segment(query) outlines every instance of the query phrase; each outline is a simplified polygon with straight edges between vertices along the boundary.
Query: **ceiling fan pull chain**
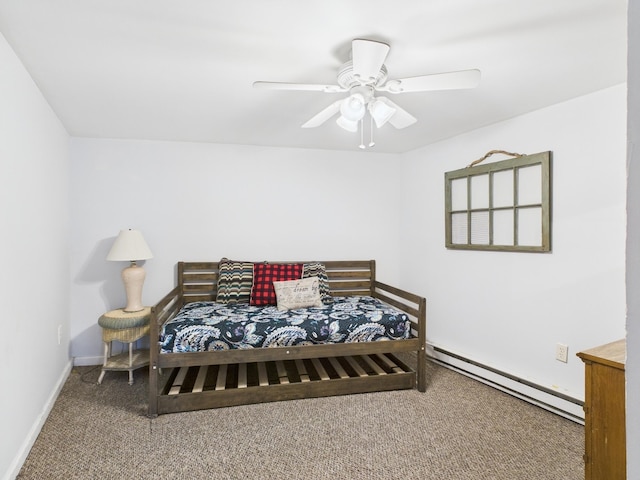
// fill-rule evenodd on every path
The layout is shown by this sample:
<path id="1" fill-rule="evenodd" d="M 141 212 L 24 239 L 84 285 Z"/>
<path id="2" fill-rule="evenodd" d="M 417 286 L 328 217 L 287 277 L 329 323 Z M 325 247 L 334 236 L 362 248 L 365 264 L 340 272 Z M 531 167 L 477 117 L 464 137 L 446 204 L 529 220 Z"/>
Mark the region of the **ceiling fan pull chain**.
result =
<path id="1" fill-rule="evenodd" d="M 370 142 L 368 146 L 371 147 L 375 146 L 374 137 L 374 120 L 372 116 L 370 114 Z"/>
<path id="2" fill-rule="evenodd" d="M 364 144 L 364 127 L 362 118 L 359 122 L 360 132 L 360 143 L 359 148 L 364 149 L 366 148 Z"/>

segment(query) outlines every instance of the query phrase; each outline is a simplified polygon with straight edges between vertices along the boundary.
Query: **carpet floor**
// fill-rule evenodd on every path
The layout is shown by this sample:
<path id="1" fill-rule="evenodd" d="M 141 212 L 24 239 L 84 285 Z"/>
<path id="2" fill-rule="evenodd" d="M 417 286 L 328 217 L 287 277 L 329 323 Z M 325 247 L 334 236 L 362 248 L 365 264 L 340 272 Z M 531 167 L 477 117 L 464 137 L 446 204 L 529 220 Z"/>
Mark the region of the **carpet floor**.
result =
<path id="1" fill-rule="evenodd" d="M 165 415 L 152 419 L 146 417 L 147 374 L 144 369 L 136 371 L 134 385 L 128 386 L 126 372 L 108 372 L 101 386 L 96 384 L 100 368 L 78 367 L 73 369 L 19 474 L 17 479 L 162 479 L 187 478 L 312 480 L 367 479 L 376 480 L 415 479 L 462 480 L 578 480 L 583 478 L 584 427 L 447 369 L 429 362 L 427 393 L 408 390 L 278 402 Z"/>

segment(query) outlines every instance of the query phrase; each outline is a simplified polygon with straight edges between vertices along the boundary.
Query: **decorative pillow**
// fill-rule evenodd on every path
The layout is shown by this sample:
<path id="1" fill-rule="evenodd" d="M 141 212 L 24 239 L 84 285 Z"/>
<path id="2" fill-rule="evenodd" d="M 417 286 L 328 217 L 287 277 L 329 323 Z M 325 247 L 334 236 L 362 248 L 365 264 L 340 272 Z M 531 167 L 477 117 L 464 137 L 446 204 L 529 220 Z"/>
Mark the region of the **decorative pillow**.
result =
<path id="1" fill-rule="evenodd" d="M 282 281 L 300 279 L 302 275 L 303 264 L 281 264 L 255 263 L 253 266 L 253 284 L 250 299 L 250 304 L 258 306 L 271 305 L 276 305 L 277 301 L 275 291 L 273 285 L 273 281 Z"/>
<path id="2" fill-rule="evenodd" d="M 330 293 L 329 282 L 326 272 L 325 264 L 318 262 L 304 263 L 302 278 L 317 277 L 319 280 L 319 292 L 323 303 L 328 304 L 333 302 L 333 298 Z"/>
<path id="3" fill-rule="evenodd" d="M 222 258 L 219 263 L 219 271 L 216 301 L 220 303 L 228 304 L 237 303 L 249 303 L 250 299 L 253 279 L 253 262 L 249 262 L 233 261 L 226 258 Z"/>
<path id="4" fill-rule="evenodd" d="M 286 310 L 309 307 L 321 307 L 324 305 L 321 299 L 319 288 L 319 281 L 318 277 L 310 277 L 305 279 L 285 281 L 274 281 L 273 283 L 277 301 L 277 310 Z"/>

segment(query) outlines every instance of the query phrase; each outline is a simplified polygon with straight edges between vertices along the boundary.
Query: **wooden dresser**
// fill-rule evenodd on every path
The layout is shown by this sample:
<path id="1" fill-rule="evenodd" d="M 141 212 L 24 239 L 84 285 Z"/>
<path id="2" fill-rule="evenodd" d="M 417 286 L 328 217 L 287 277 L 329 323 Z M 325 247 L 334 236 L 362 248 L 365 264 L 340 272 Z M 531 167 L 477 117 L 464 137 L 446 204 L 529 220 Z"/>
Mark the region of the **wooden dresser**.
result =
<path id="1" fill-rule="evenodd" d="M 624 480 L 626 476 L 625 399 L 625 371 L 626 343 L 624 339 L 583 351 L 577 354 L 585 364 L 585 474 L 585 480 Z"/>

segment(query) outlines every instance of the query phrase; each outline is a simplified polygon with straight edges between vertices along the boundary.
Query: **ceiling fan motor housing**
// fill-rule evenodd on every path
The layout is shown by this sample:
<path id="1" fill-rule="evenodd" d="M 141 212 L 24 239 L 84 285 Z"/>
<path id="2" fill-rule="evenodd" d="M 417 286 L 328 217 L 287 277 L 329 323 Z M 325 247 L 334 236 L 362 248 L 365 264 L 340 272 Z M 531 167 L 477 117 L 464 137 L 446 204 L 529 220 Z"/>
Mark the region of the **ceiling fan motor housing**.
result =
<path id="1" fill-rule="evenodd" d="M 385 65 L 381 65 L 380 69 L 375 77 L 363 78 L 353 72 L 353 62 L 348 60 L 340 69 L 337 75 L 337 83 L 343 88 L 350 90 L 355 87 L 360 86 L 369 86 L 372 88 L 384 84 L 387 78 L 387 70 Z"/>

